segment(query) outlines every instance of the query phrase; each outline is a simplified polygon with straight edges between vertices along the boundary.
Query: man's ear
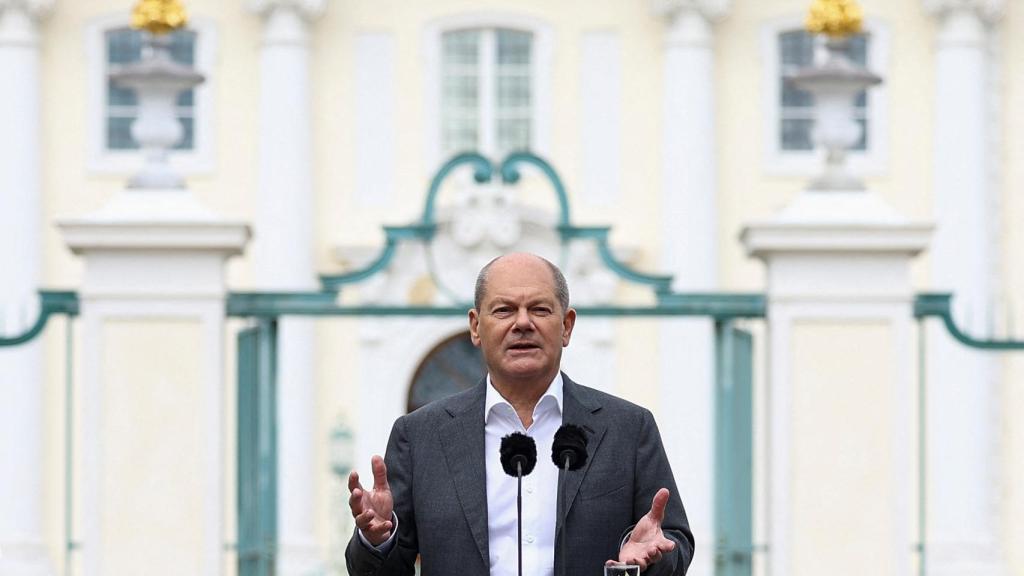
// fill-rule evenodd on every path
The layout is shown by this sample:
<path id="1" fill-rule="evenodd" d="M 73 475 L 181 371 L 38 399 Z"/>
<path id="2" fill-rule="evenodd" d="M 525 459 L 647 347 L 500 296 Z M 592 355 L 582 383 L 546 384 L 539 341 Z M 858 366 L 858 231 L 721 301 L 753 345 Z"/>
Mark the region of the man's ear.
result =
<path id="1" fill-rule="evenodd" d="M 562 343 L 563 347 L 568 347 L 576 318 L 576 312 L 573 308 L 569 308 L 566 313 L 563 319 L 563 326 Z"/>
<path id="2" fill-rule="evenodd" d="M 472 307 L 468 312 L 471 341 L 475 347 L 480 347 L 480 340 L 478 331 L 479 321 L 479 316 L 476 309 Z"/>

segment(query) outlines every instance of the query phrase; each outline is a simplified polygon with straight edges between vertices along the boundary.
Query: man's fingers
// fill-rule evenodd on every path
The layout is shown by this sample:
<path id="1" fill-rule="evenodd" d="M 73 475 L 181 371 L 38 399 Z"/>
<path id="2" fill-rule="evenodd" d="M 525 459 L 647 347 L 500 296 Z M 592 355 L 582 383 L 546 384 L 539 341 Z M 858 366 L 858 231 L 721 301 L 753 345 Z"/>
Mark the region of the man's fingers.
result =
<path id="1" fill-rule="evenodd" d="M 386 466 L 383 458 L 378 455 L 372 456 L 371 463 L 372 471 L 374 479 L 374 490 L 389 490 L 387 478 Z"/>
<path id="2" fill-rule="evenodd" d="M 356 489 L 361 487 L 359 480 L 359 476 L 357 471 L 353 470 L 350 474 L 348 480 L 348 488 L 351 492 Z"/>
<path id="3" fill-rule="evenodd" d="M 659 526 L 660 526 L 664 518 L 664 514 L 669 498 L 670 494 L 669 490 L 665 488 L 661 488 L 656 494 L 653 499 L 650 514 L 651 518 L 657 522 Z"/>
<path id="4" fill-rule="evenodd" d="M 355 521 L 358 528 L 366 533 L 370 529 L 374 515 L 373 510 L 366 510 L 354 515 Z"/>
<path id="5" fill-rule="evenodd" d="M 660 553 L 667 553 L 672 551 L 675 547 L 675 542 L 665 537 L 662 541 L 657 544 L 657 547 Z"/>

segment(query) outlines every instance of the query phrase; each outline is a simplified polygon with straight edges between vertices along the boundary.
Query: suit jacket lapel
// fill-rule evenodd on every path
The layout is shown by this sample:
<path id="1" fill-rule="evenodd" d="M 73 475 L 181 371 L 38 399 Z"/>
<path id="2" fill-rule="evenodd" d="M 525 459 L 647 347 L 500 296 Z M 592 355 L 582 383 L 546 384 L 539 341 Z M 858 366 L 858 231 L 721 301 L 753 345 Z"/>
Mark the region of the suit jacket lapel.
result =
<path id="1" fill-rule="evenodd" d="M 559 533 L 579 491 L 581 485 L 589 470 L 606 431 L 606 425 L 599 414 L 601 407 L 599 400 L 586 389 L 581 387 L 572 381 L 563 372 L 563 424 L 574 424 L 583 428 L 588 436 L 587 449 L 588 457 L 584 468 L 566 473 L 562 473 L 566 495 L 566 506 L 556 518 L 556 543 L 560 537 Z"/>
<path id="2" fill-rule="evenodd" d="M 447 408 L 450 419 L 442 422 L 438 429 L 439 438 L 446 460 L 449 473 L 455 485 L 457 496 L 485 566 L 489 566 L 487 497 L 486 492 L 485 446 L 483 408 L 485 404 L 486 382 L 475 388 L 473 393 L 466 396 L 464 402 Z"/>

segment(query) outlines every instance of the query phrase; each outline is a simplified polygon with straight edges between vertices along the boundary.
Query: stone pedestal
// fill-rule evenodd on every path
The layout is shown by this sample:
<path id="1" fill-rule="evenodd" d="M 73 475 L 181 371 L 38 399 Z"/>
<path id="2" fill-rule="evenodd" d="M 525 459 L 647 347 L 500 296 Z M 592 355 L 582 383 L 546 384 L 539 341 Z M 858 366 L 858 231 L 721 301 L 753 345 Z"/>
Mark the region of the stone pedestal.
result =
<path id="1" fill-rule="evenodd" d="M 748 253 L 763 260 L 767 266 L 768 296 L 768 483 L 769 571 L 773 576 L 860 575 L 868 564 L 873 575 L 900 576 L 914 573 L 916 532 L 916 377 L 917 353 L 909 272 L 911 259 L 926 247 L 931 227 L 904 221 L 871 192 L 821 192 L 807 191 L 775 219 L 746 226 L 742 237 Z"/>
<path id="2" fill-rule="evenodd" d="M 81 575 L 90 576 L 149 574 L 218 576 L 224 564 L 224 497 L 225 369 L 224 330 L 226 289 L 223 280 L 226 259 L 241 252 L 250 235 L 246 224 L 220 219 L 199 206 L 188 190 L 123 191 L 101 210 L 81 218 L 61 219 L 58 224 L 68 247 L 85 261 L 81 295 L 80 403 L 82 414 L 79 430 L 79 529 Z"/>

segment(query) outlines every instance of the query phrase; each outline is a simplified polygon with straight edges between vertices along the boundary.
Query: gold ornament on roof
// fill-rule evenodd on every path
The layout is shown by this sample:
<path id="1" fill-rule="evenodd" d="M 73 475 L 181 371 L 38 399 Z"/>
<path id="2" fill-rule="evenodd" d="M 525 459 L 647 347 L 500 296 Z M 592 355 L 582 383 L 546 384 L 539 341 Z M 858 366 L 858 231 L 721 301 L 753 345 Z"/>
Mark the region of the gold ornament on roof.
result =
<path id="1" fill-rule="evenodd" d="M 187 15 L 184 7 L 179 0 L 139 0 L 132 11 L 132 28 L 143 29 L 155 35 L 162 35 L 183 27 L 187 24 Z"/>
<path id="2" fill-rule="evenodd" d="M 863 12 L 855 0 L 815 0 L 810 9 L 806 22 L 806 31 L 817 34 L 825 34 L 833 38 L 845 38 L 858 33 L 862 30 Z"/>

